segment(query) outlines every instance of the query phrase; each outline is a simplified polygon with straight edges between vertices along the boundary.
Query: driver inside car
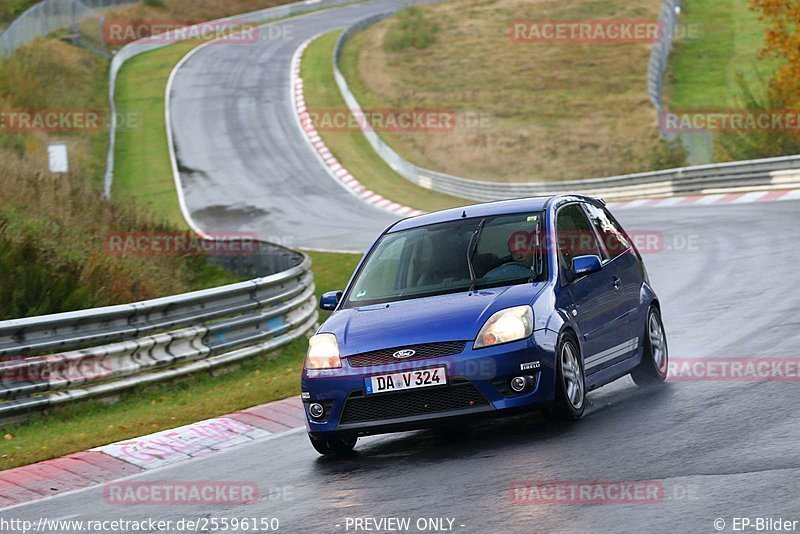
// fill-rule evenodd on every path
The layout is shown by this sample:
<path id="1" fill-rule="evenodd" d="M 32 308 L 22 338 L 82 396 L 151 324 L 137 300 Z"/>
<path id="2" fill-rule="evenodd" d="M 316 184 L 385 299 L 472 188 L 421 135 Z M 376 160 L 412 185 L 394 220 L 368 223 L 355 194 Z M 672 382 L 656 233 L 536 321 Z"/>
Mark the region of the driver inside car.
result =
<path id="1" fill-rule="evenodd" d="M 532 276 L 532 269 L 535 252 L 534 241 L 530 232 L 518 231 L 511 234 L 507 242 L 508 249 L 510 254 L 510 260 L 492 269 L 483 276 L 483 280 L 493 280 L 516 279 Z"/>

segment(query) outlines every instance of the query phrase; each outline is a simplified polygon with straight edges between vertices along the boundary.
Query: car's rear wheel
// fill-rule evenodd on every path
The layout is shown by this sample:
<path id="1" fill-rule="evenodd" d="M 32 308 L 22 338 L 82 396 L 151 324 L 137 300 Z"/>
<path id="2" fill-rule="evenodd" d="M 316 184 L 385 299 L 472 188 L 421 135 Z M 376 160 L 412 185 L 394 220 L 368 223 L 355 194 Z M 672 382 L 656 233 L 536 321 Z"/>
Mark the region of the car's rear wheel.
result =
<path id="1" fill-rule="evenodd" d="M 631 377 L 637 385 L 644 386 L 664 383 L 666 379 L 668 366 L 668 351 L 667 340 L 659 310 L 652 305 L 648 311 L 644 337 L 644 352 L 640 364 L 631 371 Z"/>
<path id="2" fill-rule="evenodd" d="M 358 437 L 349 438 L 323 439 L 318 439 L 308 435 L 312 445 L 317 452 L 323 455 L 330 456 L 340 456 L 348 454 L 352 452 L 358 440 Z"/>
<path id="3" fill-rule="evenodd" d="M 586 397 L 585 379 L 579 347 L 576 339 L 569 333 L 563 333 L 557 348 L 556 396 L 554 404 L 548 413 L 551 419 L 566 421 L 576 420 L 582 417 L 585 409 Z"/>

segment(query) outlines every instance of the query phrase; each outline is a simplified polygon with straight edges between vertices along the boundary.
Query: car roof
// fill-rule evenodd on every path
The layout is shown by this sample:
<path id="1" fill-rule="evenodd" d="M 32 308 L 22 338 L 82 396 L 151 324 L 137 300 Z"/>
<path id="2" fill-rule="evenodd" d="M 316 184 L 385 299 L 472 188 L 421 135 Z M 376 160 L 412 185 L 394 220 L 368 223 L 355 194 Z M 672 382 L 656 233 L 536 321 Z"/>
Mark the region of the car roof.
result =
<path id="1" fill-rule="evenodd" d="M 452 221 L 464 218 L 476 218 L 519 213 L 543 211 L 550 202 L 559 203 L 563 201 L 577 200 L 598 203 L 598 199 L 577 195 L 551 195 L 545 196 L 496 201 L 453 208 L 408 218 L 400 221 L 391 227 L 386 233 L 390 233 L 428 225 Z"/>

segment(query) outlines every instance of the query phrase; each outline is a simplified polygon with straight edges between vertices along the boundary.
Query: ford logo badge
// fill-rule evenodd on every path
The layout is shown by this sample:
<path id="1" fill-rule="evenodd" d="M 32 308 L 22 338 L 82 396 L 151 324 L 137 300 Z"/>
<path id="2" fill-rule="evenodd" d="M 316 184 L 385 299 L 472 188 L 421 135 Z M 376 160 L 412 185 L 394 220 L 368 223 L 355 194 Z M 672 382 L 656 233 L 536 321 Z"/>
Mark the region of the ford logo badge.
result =
<path id="1" fill-rule="evenodd" d="M 416 351 L 412 349 L 403 349 L 405 350 L 400 350 L 393 353 L 393 357 L 397 359 L 406 359 L 411 357 L 415 355 Z"/>

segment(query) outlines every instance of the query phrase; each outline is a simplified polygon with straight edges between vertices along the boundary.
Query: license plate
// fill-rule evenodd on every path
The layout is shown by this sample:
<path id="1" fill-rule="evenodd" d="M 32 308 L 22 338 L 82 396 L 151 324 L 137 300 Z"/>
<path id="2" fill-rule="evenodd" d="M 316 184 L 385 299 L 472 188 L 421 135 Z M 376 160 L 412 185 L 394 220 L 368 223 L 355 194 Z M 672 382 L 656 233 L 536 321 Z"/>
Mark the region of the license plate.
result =
<path id="1" fill-rule="evenodd" d="M 438 367 L 436 368 L 417 370 L 380 375 L 365 378 L 365 385 L 366 393 L 370 394 L 446 385 L 447 381 L 445 367 Z"/>

